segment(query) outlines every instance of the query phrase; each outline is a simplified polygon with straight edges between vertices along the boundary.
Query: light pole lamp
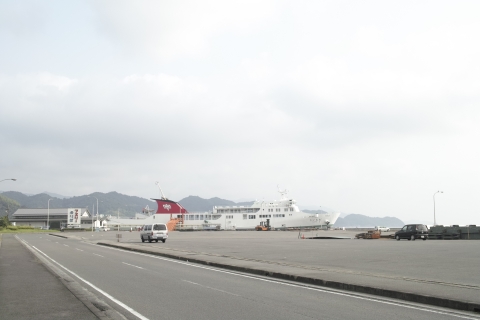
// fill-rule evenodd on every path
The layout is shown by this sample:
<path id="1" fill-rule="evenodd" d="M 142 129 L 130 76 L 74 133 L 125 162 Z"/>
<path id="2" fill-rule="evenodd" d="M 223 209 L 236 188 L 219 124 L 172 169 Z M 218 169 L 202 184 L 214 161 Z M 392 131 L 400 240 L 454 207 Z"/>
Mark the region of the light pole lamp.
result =
<path id="1" fill-rule="evenodd" d="M 0 182 L 8 180 L 16 181 L 18 179 L 13 178 L 10 178 L 6 179 L 0 180 Z"/>
<path id="2" fill-rule="evenodd" d="M 435 192 L 433 196 L 434 212 L 434 226 L 436 225 L 436 221 L 435 210 L 435 195 L 438 193 L 443 193 L 443 191 L 439 191 Z"/>
<path id="3" fill-rule="evenodd" d="M 50 229 L 49 222 L 49 203 L 51 199 L 52 201 L 52 199 L 51 197 L 48 201 L 47 208 L 47 227 L 48 231 Z"/>

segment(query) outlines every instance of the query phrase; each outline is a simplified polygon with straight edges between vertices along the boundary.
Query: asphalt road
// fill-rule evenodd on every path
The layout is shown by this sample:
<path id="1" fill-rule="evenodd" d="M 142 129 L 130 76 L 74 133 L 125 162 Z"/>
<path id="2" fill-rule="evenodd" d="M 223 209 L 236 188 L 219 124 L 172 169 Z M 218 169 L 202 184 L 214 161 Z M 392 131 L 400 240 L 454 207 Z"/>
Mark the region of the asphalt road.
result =
<path id="1" fill-rule="evenodd" d="M 449 319 L 458 318 L 477 319 L 474 315 L 437 308 L 395 301 L 363 295 L 330 290 L 217 269 L 140 253 L 128 252 L 96 245 L 83 241 L 56 237 L 43 234 L 26 234 L 17 236 L 28 245 L 70 274 L 82 285 L 90 291 L 95 292 L 109 304 L 121 312 L 129 319 L 273 319 L 383 319 L 387 318 L 406 319 Z"/>
<path id="2" fill-rule="evenodd" d="M 159 246 L 177 250 L 187 250 L 193 252 L 208 252 L 214 254 L 234 256 L 286 263 L 302 264 L 309 266 L 319 266 L 347 272 L 355 271 L 373 275 L 394 276 L 445 283 L 474 285 L 480 288 L 480 279 L 477 275 L 480 262 L 480 240 L 456 240 L 452 241 L 444 240 L 411 241 L 403 240 L 399 241 L 386 239 L 374 240 L 355 239 L 339 240 L 298 240 L 298 232 L 170 232 L 170 238 L 165 245 Z M 115 240 L 116 231 L 106 232 L 82 233 L 78 235 L 90 240 Z M 303 233 L 307 236 L 326 235 L 344 237 L 353 237 L 356 231 L 314 231 Z M 128 243 L 139 243 L 139 232 L 122 232 L 121 242 Z M 477 291 L 473 296 L 480 297 Z M 151 245 L 145 242 L 145 246 Z"/>

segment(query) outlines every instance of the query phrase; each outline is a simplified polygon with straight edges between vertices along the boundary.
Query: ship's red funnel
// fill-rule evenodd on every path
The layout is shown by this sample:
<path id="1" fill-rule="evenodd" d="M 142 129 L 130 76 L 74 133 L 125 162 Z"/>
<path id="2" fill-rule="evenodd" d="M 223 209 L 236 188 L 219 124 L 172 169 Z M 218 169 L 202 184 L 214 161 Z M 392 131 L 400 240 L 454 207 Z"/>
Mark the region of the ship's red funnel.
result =
<path id="1" fill-rule="evenodd" d="M 158 207 L 156 213 L 157 214 L 185 214 L 189 212 L 179 204 L 176 202 L 171 200 L 165 199 L 154 199 L 157 203 Z"/>

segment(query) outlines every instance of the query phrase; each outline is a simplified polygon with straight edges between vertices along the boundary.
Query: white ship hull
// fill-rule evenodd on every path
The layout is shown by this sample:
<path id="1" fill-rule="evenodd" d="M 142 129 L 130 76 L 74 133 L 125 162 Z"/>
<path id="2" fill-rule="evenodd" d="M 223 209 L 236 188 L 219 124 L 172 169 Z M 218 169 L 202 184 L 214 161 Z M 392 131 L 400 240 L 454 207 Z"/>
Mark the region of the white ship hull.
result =
<path id="1" fill-rule="evenodd" d="M 127 224 L 134 226 L 153 223 L 167 223 L 174 219 L 175 229 L 180 230 L 252 230 L 262 223 L 266 223 L 269 219 L 269 225 L 275 229 L 294 228 L 327 228 L 335 223 L 341 213 L 327 213 L 323 212 L 314 214 L 301 212 L 296 204 L 295 200 L 286 198 L 286 191 L 279 191 L 281 194 L 281 200 L 269 202 L 263 201 L 255 201 L 252 206 L 248 207 L 242 206 L 230 206 L 228 207 L 214 206 L 211 212 L 191 213 L 186 210 L 178 203 L 163 197 L 160 199 L 155 199 L 158 205 L 157 213 L 140 220 L 112 219 L 108 222 L 111 225 L 119 224 L 124 226 Z"/>
<path id="2" fill-rule="evenodd" d="M 301 212 L 296 212 L 289 216 L 281 217 L 270 215 L 248 214 L 245 220 L 243 214 L 221 214 L 199 213 L 184 215 L 183 223 L 179 224 L 180 228 L 196 227 L 200 229 L 207 227 L 214 228 L 212 227 L 220 226 L 216 229 L 225 230 L 252 230 L 261 223 L 269 219 L 270 226 L 276 229 L 291 228 L 326 228 L 331 225 L 336 221 L 341 213 L 324 213 L 312 214 Z M 249 218 L 249 216 L 255 216 L 255 218 Z M 195 219 L 189 220 L 193 217 Z"/>
<path id="3" fill-rule="evenodd" d="M 274 229 L 293 228 L 326 228 L 334 223 L 341 213 L 323 213 L 313 214 L 301 212 L 294 212 L 292 216 L 280 217 L 267 217 L 270 215 L 265 215 L 265 217 L 260 218 L 258 214 L 254 215 L 256 218 L 244 219 L 242 214 L 215 214 L 205 213 L 172 214 L 172 218 L 176 218 L 180 221 L 177 224 L 177 229 L 196 230 L 208 229 L 225 230 L 252 230 L 261 223 L 270 218 L 270 224 Z M 156 214 L 143 219 L 120 219 L 120 225 L 126 225 L 139 226 L 152 223 L 168 223 L 171 219 L 169 214 Z M 113 218 L 109 221 L 109 225 L 116 225 L 118 220 Z"/>
<path id="4" fill-rule="evenodd" d="M 145 224 L 157 222 L 160 223 L 168 223 L 172 219 L 176 219 L 174 223 L 177 230 L 206 230 L 252 230 L 262 223 L 266 223 L 268 219 L 270 226 L 276 229 L 289 228 L 327 228 L 334 224 L 340 215 L 340 213 L 309 213 L 301 212 L 296 204 L 295 200 L 286 197 L 286 191 L 279 191 L 281 195 L 281 199 L 277 201 L 255 201 L 251 207 L 239 206 L 224 207 L 214 206 L 211 212 L 189 212 L 178 203 L 163 197 L 160 199 L 154 199 L 158 205 L 157 212 L 153 215 L 141 220 L 134 220 L 134 223 L 141 223 Z M 115 219 L 111 219 L 110 224 L 115 224 Z"/>

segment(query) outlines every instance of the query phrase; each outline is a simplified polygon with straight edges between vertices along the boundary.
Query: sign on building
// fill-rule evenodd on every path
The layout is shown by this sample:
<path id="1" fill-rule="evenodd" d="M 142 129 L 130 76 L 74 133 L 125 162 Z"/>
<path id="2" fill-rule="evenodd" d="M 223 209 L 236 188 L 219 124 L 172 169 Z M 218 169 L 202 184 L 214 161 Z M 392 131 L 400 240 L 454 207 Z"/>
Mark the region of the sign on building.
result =
<path id="1" fill-rule="evenodd" d="M 67 226 L 70 228 L 80 228 L 81 226 L 81 210 L 83 209 L 77 208 L 69 208 L 68 211 L 68 217 Z"/>

